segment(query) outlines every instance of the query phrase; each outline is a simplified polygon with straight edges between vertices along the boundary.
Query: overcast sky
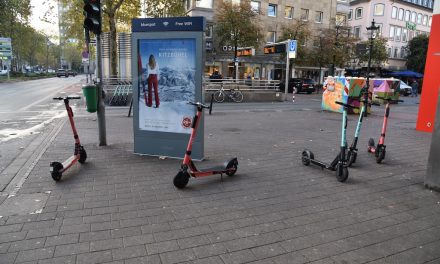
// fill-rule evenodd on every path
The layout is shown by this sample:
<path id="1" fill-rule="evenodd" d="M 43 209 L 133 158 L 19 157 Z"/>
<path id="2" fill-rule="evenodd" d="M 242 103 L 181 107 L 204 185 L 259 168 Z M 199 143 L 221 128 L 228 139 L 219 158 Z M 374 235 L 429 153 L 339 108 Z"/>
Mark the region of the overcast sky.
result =
<path id="1" fill-rule="evenodd" d="M 58 36 L 58 19 L 57 15 L 58 11 L 57 6 L 57 0 L 31 0 L 31 8 L 32 14 L 30 22 L 31 26 L 35 28 L 36 30 L 41 31 L 46 34 L 52 36 Z M 48 23 L 41 20 L 42 17 L 44 17 L 45 13 L 50 10 L 49 6 L 53 6 L 54 8 L 51 13 L 50 18 L 52 23 Z"/>

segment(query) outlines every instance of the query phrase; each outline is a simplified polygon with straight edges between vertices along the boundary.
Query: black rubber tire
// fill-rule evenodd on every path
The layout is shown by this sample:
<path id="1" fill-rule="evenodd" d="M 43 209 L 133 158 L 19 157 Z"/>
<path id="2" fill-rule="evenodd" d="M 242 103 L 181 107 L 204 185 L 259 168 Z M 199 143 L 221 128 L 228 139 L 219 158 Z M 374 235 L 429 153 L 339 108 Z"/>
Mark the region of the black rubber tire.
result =
<path id="1" fill-rule="evenodd" d="M 79 152 L 80 156 L 79 160 L 77 161 L 82 164 L 85 163 L 85 162 L 87 158 L 87 154 L 83 146 L 80 146 Z"/>
<path id="2" fill-rule="evenodd" d="M 302 153 L 302 161 L 303 165 L 308 166 L 310 165 L 310 160 L 315 158 L 314 157 L 314 156 L 312 152 L 308 150 L 304 150 Z"/>
<path id="3" fill-rule="evenodd" d="M 345 182 L 348 178 L 349 174 L 348 169 L 347 167 L 342 165 L 342 168 L 340 168 L 340 164 L 342 163 L 339 163 L 336 168 L 336 177 L 339 182 Z"/>
<path id="4" fill-rule="evenodd" d="M 234 102 L 239 103 L 243 101 L 243 95 L 241 91 L 235 91 L 235 95 L 232 97 Z"/>
<path id="5" fill-rule="evenodd" d="M 368 142 L 368 146 L 370 147 L 374 147 L 375 146 L 375 142 L 373 138 L 370 138 Z"/>
<path id="6" fill-rule="evenodd" d="M 385 158 L 385 154 L 386 152 L 384 148 L 381 147 L 376 150 L 377 151 L 376 162 L 380 164 L 383 160 Z"/>
<path id="7" fill-rule="evenodd" d="M 50 166 L 52 167 L 51 175 L 54 181 L 58 181 L 57 182 L 61 180 L 62 174 L 61 170 L 63 169 L 63 165 L 59 162 L 51 162 Z"/>
<path id="8" fill-rule="evenodd" d="M 231 171 L 226 172 L 226 175 L 231 176 L 235 175 L 236 172 L 238 168 L 238 163 L 236 159 L 232 160 L 227 164 L 226 169 L 230 169 L 233 168 L 233 170 Z"/>
<path id="9" fill-rule="evenodd" d="M 357 152 L 351 151 L 350 150 L 347 154 L 347 167 L 349 167 L 354 163 L 356 162 L 357 154 Z"/>
<path id="10" fill-rule="evenodd" d="M 214 94 L 214 101 L 218 103 L 222 103 L 223 102 L 225 98 L 225 94 L 223 92 L 217 91 Z"/>
<path id="11" fill-rule="evenodd" d="M 190 177 L 188 173 L 183 171 L 179 171 L 175 177 L 174 178 L 173 183 L 176 188 L 181 189 L 186 188 L 184 187 L 188 184 L 189 180 Z"/>

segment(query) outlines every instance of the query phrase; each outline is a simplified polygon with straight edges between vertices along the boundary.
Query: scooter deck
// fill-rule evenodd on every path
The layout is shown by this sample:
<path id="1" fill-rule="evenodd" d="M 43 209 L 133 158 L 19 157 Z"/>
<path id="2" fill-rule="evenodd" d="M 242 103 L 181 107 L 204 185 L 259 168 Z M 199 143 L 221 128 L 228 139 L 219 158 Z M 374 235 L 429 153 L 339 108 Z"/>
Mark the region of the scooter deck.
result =
<path id="1" fill-rule="evenodd" d="M 214 166 L 212 167 L 202 168 L 198 170 L 203 171 L 208 171 L 217 172 L 221 173 L 219 172 L 223 172 L 227 169 L 223 166 Z"/>

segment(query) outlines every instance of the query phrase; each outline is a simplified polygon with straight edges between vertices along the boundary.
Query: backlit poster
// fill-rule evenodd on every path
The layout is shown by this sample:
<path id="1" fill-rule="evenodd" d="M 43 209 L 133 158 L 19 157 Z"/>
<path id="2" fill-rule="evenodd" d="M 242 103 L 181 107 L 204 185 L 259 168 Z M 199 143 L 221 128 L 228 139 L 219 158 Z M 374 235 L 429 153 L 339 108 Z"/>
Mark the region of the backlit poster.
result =
<path id="1" fill-rule="evenodd" d="M 195 82 L 196 66 L 196 40 L 192 38 L 180 38 L 178 39 L 169 38 L 165 39 L 138 39 L 138 72 L 140 73 L 138 77 L 138 118 L 140 130 L 150 131 L 180 133 L 191 133 L 191 121 L 195 113 L 195 107 L 186 103 L 190 101 L 195 101 L 195 96 L 196 86 Z"/>

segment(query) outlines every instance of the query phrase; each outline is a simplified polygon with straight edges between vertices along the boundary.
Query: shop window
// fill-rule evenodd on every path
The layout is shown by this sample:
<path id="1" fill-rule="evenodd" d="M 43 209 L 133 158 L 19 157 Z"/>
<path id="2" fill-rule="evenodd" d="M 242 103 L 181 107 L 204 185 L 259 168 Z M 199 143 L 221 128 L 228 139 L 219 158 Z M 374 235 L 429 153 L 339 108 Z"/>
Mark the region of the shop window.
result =
<path id="1" fill-rule="evenodd" d="M 285 9 L 285 18 L 289 19 L 293 19 L 293 16 L 294 8 L 290 6 L 286 6 Z"/>
<path id="2" fill-rule="evenodd" d="M 431 27 L 432 23 L 432 17 L 430 16 L 428 20 L 428 26 Z"/>
<path id="3" fill-rule="evenodd" d="M 269 43 L 275 43 L 276 41 L 276 32 L 274 31 L 269 31 L 268 33 L 267 31 L 266 38 L 266 42 Z"/>
<path id="4" fill-rule="evenodd" d="M 422 15 L 420 12 L 417 16 L 417 24 L 422 24 Z"/>
<path id="5" fill-rule="evenodd" d="M 205 37 L 208 38 L 212 38 L 213 34 L 213 27 L 214 26 L 211 25 L 207 26 L 207 27 L 205 31 Z"/>
<path id="6" fill-rule="evenodd" d="M 395 37 L 395 41 L 399 41 L 401 40 L 401 36 L 402 28 L 400 27 L 396 27 Z"/>
<path id="7" fill-rule="evenodd" d="M 391 58 L 392 52 L 392 48 L 388 48 L 388 53 L 387 51 L 388 57 L 389 58 Z"/>
<path id="8" fill-rule="evenodd" d="M 277 15 L 277 5 L 275 4 L 269 4 L 268 7 L 268 16 L 272 17 L 276 17 Z"/>
<path id="9" fill-rule="evenodd" d="M 356 8 L 355 13 L 355 19 L 359 19 L 363 17 L 363 8 Z"/>
<path id="10" fill-rule="evenodd" d="M 336 14 L 336 18 L 335 16 L 336 21 L 336 25 L 342 26 L 346 25 L 347 21 L 346 21 L 347 19 L 345 15 L 343 14 Z"/>
<path id="11" fill-rule="evenodd" d="M 411 22 L 416 23 L 417 17 L 417 13 L 416 12 L 412 12 L 411 15 Z"/>
<path id="12" fill-rule="evenodd" d="M 374 9 L 374 16 L 383 16 L 384 14 L 385 5 L 383 4 L 375 4 Z"/>
<path id="13" fill-rule="evenodd" d="M 212 10 L 213 4 L 213 0 L 197 0 L 196 3 L 196 7 L 207 8 L 211 8 Z"/>
<path id="14" fill-rule="evenodd" d="M 306 21 L 308 21 L 309 17 L 309 9 L 301 9 L 301 20 Z"/>
<path id="15" fill-rule="evenodd" d="M 348 20 L 352 20 L 353 10 L 354 9 L 350 9 L 348 15 L 347 16 Z"/>
<path id="16" fill-rule="evenodd" d="M 402 42 L 407 42 L 408 40 L 408 29 L 404 28 L 403 27 L 402 34 Z"/>
<path id="17" fill-rule="evenodd" d="M 251 1 L 251 5 L 252 11 L 253 11 L 258 14 L 260 14 L 261 4 L 261 2 L 255 1 Z"/>
<path id="18" fill-rule="evenodd" d="M 398 48 L 394 48 L 394 52 L 393 56 L 394 58 L 398 58 Z"/>

